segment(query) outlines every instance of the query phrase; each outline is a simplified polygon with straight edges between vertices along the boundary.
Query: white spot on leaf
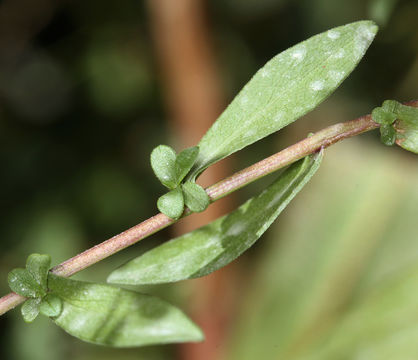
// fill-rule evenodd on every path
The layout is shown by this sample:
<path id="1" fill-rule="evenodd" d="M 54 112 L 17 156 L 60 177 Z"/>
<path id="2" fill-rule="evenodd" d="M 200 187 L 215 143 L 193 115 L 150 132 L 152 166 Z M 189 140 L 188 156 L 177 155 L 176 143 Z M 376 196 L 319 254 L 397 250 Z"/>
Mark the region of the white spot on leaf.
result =
<path id="1" fill-rule="evenodd" d="M 358 31 L 362 36 L 363 38 L 368 39 L 366 40 L 370 42 L 373 38 L 374 38 L 375 34 L 374 28 L 373 28 L 369 26 L 363 26 L 359 27 Z"/>
<path id="2" fill-rule="evenodd" d="M 299 114 L 301 114 L 305 112 L 305 108 L 301 106 L 297 106 L 296 108 L 295 106 L 294 113 Z"/>
<path id="3" fill-rule="evenodd" d="M 245 95 L 241 97 L 240 102 L 243 106 L 244 105 L 247 104 L 249 100 L 248 98 L 249 97 Z"/>
<path id="4" fill-rule="evenodd" d="M 340 36 L 340 32 L 339 32 L 335 30 L 329 30 L 327 33 L 328 38 L 332 39 L 330 40 L 335 40 L 339 38 Z"/>
<path id="5" fill-rule="evenodd" d="M 304 46 L 300 46 L 293 50 L 293 51 L 291 54 L 292 58 L 293 58 L 299 62 L 302 61 L 305 57 L 306 53 L 306 49 Z"/>
<path id="6" fill-rule="evenodd" d="M 358 28 L 357 33 L 355 39 L 355 55 L 358 57 L 362 57 L 370 44 L 371 41 L 374 37 L 377 30 L 377 26 L 371 26 L 363 25 Z"/>
<path id="7" fill-rule="evenodd" d="M 315 80 L 317 81 L 313 81 L 310 85 L 310 88 L 315 91 L 319 91 L 323 89 L 324 89 L 324 81 L 322 80 Z"/>
<path id="8" fill-rule="evenodd" d="M 234 224 L 227 230 L 227 231 L 225 235 L 228 236 L 236 236 L 242 233 L 246 228 L 246 223 L 244 222 L 238 222 Z"/>
<path id="9" fill-rule="evenodd" d="M 339 59 L 343 58 L 345 54 L 345 50 L 342 48 L 340 49 L 335 53 L 333 57 L 337 59 Z"/>
<path id="10" fill-rule="evenodd" d="M 276 114 L 273 119 L 274 122 L 280 122 L 282 120 L 283 116 L 283 112 L 280 112 Z"/>
<path id="11" fill-rule="evenodd" d="M 256 134 L 256 130 L 254 128 L 249 130 L 245 133 L 246 138 L 247 137 L 251 137 L 255 135 Z"/>
<path id="12" fill-rule="evenodd" d="M 264 78 L 269 77 L 270 75 L 269 71 L 264 68 L 261 70 L 261 77 Z"/>
<path id="13" fill-rule="evenodd" d="M 343 79 L 345 75 L 345 73 L 344 71 L 340 71 L 330 70 L 328 74 L 331 79 L 336 83 L 337 83 Z"/>

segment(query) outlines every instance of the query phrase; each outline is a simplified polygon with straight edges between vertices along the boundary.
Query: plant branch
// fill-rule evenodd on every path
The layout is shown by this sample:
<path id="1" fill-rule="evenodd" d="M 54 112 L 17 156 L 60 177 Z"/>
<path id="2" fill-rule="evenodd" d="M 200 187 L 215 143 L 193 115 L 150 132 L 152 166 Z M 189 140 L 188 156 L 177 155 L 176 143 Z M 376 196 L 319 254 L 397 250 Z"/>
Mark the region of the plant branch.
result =
<path id="1" fill-rule="evenodd" d="M 354 120 L 330 126 L 267 158 L 205 189 L 213 202 L 241 188 L 306 156 L 312 154 L 341 140 L 375 129 L 381 126 L 372 120 L 371 115 L 365 115 Z M 130 246 L 164 228 L 172 224 L 176 221 L 160 213 L 137 225 L 67 260 L 51 269 L 52 273 L 59 276 L 68 277 Z M 24 297 L 14 293 L 11 293 L 0 298 L 0 315 L 13 308 L 24 301 Z M 418 107 L 418 100 L 405 103 L 406 105 Z M 183 217 L 191 212 L 186 211 Z"/>

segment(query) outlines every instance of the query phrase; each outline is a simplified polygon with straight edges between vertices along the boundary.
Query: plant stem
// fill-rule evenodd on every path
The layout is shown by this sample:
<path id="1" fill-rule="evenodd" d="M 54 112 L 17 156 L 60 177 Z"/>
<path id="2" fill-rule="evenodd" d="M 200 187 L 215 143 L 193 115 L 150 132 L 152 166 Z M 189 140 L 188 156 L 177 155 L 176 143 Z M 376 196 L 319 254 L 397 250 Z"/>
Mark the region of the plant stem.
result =
<path id="1" fill-rule="evenodd" d="M 365 115 L 354 120 L 330 126 L 267 158 L 205 189 L 213 202 L 250 183 L 284 167 L 308 155 L 312 154 L 341 140 L 378 128 L 380 126 L 372 120 L 371 115 Z M 174 223 L 176 221 L 160 213 L 137 225 L 73 257 L 51 269 L 52 273 L 59 276 L 68 277 L 100 261 Z M 14 293 L 11 293 L 0 298 L 0 315 L 13 308 L 24 301 L 24 297 Z M 418 107 L 418 100 L 406 103 L 406 105 Z M 187 210 L 183 216 L 187 216 L 191 212 Z"/>

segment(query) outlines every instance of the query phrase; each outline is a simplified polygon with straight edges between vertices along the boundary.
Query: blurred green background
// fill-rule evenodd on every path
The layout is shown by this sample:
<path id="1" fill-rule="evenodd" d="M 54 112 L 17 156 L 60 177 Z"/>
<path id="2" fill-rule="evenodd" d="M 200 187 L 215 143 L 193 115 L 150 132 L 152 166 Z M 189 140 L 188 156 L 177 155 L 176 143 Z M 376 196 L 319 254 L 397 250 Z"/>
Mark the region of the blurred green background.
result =
<path id="1" fill-rule="evenodd" d="M 331 98 L 302 120 L 238 154 L 223 170 L 227 175 L 261 159 L 323 127 L 360 116 L 390 97 L 404 102 L 418 97 L 418 0 L 223 0 L 75 1 L 54 1 L 4 0 L 0 2 L 0 254 L 1 294 L 8 293 L 7 272 L 23 265 L 27 256 L 34 252 L 51 254 L 54 265 L 156 214 L 156 199 L 164 191 L 152 174 L 148 159 L 153 147 L 161 143 L 173 144 L 179 149 L 202 134 L 209 125 L 199 121 L 206 116 L 211 122 L 261 65 L 282 50 L 317 33 L 355 20 L 372 19 L 381 25 L 379 34 L 359 66 Z M 83 343 L 69 336 L 43 317 L 27 326 L 16 309 L 0 317 L 0 358 L 9 360 L 87 359 L 304 359 L 389 359 L 410 360 L 418 358 L 418 230 L 418 156 L 381 145 L 377 131 L 332 147 L 326 153 L 322 168 L 256 246 L 229 267 L 222 280 L 211 275 L 217 285 L 207 287 L 205 280 L 194 280 L 168 286 L 148 287 L 140 290 L 160 295 L 185 309 L 206 331 L 207 341 L 200 345 L 180 345 L 114 350 Z M 108 273 L 117 266 L 174 235 L 169 228 L 75 276 L 83 280 L 104 281 Z M 201 104 L 216 104 L 209 109 L 197 108 L 192 125 L 182 123 L 182 110 L 199 102 L 187 82 L 190 78 L 212 90 L 219 102 L 200 97 Z M 193 36 L 193 26 L 202 34 L 195 42 L 203 59 L 211 59 L 207 78 L 194 68 L 193 47 L 182 47 L 181 36 Z M 237 193 L 223 208 L 235 206 L 270 182 L 267 178 Z M 183 80 L 184 98 L 175 91 Z M 214 326 L 204 323 L 207 318 L 215 319 Z M 172 27 L 165 27 L 167 18 L 171 19 Z M 213 85 L 214 73 L 219 81 Z"/>

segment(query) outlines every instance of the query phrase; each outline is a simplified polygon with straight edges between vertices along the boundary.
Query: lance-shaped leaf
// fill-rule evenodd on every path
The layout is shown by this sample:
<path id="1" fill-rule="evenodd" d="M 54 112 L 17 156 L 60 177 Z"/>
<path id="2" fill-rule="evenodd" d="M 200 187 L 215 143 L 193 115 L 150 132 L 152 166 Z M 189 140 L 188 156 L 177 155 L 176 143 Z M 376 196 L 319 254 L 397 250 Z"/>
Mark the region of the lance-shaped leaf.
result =
<path id="1" fill-rule="evenodd" d="M 208 166 L 288 125 L 313 109 L 332 93 L 352 71 L 363 56 L 374 38 L 378 28 L 372 21 L 359 21 L 324 32 L 298 44 L 281 53 L 272 59 L 256 73 L 208 131 L 199 143 L 200 150 L 197 161 L 188 178 L 193 180 Z"/>
<path id="2" fill-rule="evenodd" d="M 125 284 L 150 284 L 172 282 L 206 275 L 228 264 L 254 244 L 268 228 L 281 212 L 310 179 L 318 168 L 323 154 L 317 154 L 306 158 L 292 165 L 269 187 L 259 195 L 249 200 L 236 210 L 201 228 L 172 240 L 127 263 L 110 274 L 107 282 Z"/>
<path id="3" fill-rule="evenodd" d="M 61 298 L 62 304 L 62 310 L 57 317 L 52 318 L 55 323 L 71 335 L 88 342 L 116 347 L 126 347 L 190 341 L 200 341 L 203 337 L 199 328 L 177 308 L 154 296 L 145 295 L 107 285 L 97 284 L 71 280 L 50 275 L 48 285 L 53 294 Z"/>

